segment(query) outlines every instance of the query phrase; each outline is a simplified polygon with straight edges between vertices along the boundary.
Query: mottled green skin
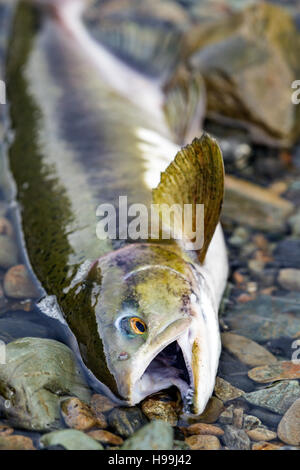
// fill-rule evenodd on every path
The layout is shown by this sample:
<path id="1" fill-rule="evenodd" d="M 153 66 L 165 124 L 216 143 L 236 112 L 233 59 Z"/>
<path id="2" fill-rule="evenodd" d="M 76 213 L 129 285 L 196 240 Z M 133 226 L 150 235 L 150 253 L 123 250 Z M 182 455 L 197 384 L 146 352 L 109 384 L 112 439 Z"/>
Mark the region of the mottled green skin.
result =
<path id="1" fill-rule="evenodd" d="M 130 292 L 149 300 L 156 282 L 164 288 L 161 298 L 152 300 L 158 311 L 169 305 L 166 311 L 166 322 L 173 322 L 182 315 L 190 288 L 188 281 L 181 278 L 177 271 L 186 274 L 188 264 L 171 251 L 165 252 L 163 247 L 148 245 L 146 254 L 133 263 L 117 257 L 111 261 L 111 269 L 103 269 L 102 262 L 107 267 L 110 263 L 108 254 L 126 244 L 99 241 L 96 236 L 96 208 L 102 202 L 116 202 L 119 195 L 128 195 L 128 204 L 135 202 L 149 204 L 151 200 L 151 191 L 143 182 L 145 167 L 138 150 L 134 129 L 139 126 L 155 129 L 155 124 L 130 103 L 116 95 L 102 83 L 92 69 L 86 74 L 84 61 L 60 36 L 59 30 L 48 24 L 42 24 L 38 14 L 31 6 L 21 3 L 17 12 L 11 43 L 7 77 L 12 121 L 15 137 L 9 152 L 11 170 L 17 186 L 17 199 L 19 203 L 26 246 L 32 267 L 47 294 L 55 295 L 66 319 L 76 337 L 85 362 L 98 378 L 117 393 L 116 382 L 107 365 L 107 358 L 112 361 L 113 352 L 108 348 L 115 339 L 107 329 L 112 328 Z M 162 281 L 160 272 L 139 280 L 141 286 L 145 283 L 145 292 L 141 294 L 135 289 L 124 295 L 122 276 L 137 264 L 171 265 Z M 102 261 L 95 265 L 86 279 L 74 285 L 73 280 L 78 269 L 85 260 L 95 261 L 103 255 Z M 126 344 L 127 338 L 119 337 L 119 352 Z M 128 256 L 135 259 L 135 248 L 133 244 Z M 106 345 L 102 343 L 103 331 L 106 332 Z M 145 309 L 151 314 L 150 299 Z M 115 305 L 109 305 L 109 298 L 115 299 Z M 137 314 L 143 315 L 139 304 Z"/>

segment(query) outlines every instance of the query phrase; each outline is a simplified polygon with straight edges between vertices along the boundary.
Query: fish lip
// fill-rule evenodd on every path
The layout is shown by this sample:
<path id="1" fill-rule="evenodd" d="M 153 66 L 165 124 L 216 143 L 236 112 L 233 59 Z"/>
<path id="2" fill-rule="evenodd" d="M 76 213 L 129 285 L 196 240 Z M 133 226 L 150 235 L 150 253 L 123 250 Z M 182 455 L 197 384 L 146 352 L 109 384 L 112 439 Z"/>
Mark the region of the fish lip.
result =
<path id="1" fill-rule="evenodd" d="M 175 336 L 173 336 L 157 348 L 148 356 L 147 360 L 140 369 L 136 369 L 131 373 L 127 379 L 127 403 L 132 406 L 138 403 L 144 398 L 165 388 L 169 388 L 172 384 L 170 383 L 167 387 L 159 386 L 149 393 L 149 391 L 142 392 L 137 389 L 138 385 L 141 384 L 141 380 L 144 376 L 147 369 L 159 354 L 172 343 L 176 342 L 181 349 L 190 380 L 190 385 L 186 384 L 190 390 L 193 385 L 193 378 L 192 365 L 188 358 L 187 354 L 183 350 L 179 343 L 181 337 L 189 333 L 190 328 L 192 324 L 192 320 L 189 318 L 184 324 L 184 329 Z M 179 387 L 181 381 L 184 385 L 183 379 L 178 379 L 176 384 L 174 379 L 174 385 L 178 387 L 182 393 L 183 387 Z M 166 328 L 162 333 L 163 333 L 168 329 Z"/>

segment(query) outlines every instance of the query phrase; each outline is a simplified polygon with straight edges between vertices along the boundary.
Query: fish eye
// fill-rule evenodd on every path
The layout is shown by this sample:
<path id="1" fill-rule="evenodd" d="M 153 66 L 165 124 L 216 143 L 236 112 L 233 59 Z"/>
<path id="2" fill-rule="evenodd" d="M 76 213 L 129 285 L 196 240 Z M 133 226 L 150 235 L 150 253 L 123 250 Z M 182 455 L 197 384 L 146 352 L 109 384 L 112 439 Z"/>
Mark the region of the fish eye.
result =
<path id="1" fill-rule="evenodd" d="M 122 318 L 119 323 L 119 328 L 129 336 L 142 335 L 146 333 L 147 329 L 146 323 L 140 318 L 138 317 L 131 317 L 127 316 Z"/>

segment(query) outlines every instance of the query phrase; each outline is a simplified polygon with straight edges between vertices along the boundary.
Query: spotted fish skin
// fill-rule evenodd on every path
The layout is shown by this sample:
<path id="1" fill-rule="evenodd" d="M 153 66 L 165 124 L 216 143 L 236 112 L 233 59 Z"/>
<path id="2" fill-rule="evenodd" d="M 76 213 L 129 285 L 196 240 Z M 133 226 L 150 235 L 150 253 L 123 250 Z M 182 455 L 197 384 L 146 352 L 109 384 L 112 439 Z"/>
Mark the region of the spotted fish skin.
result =
<path id="1" fill-rule="evenodd" d="M 144 204 L 149 208 L 152 201 L 152 190 L 158 183 L 157 177 L 172 160 L 179 149 L 173 140 L 162 110 L 140 106 L 125 93 L 116 89 L 76 42 L 68 29 L 62 27 L 56 17 L 46 16 L 34 7 L 21 2 L 16 14 L 10 49 L 7 76 L 14 139 L 9 150 L 10 168 L 16 183 L 16 198 L 19 204 L 25 242 L 31 266 L 45 293 L 56 297 L 64 317 L 75 335 L 84 362 L 100 381 L 131 404 L 138 402 L 148 394 L 174 384 L 187 396 L 189 388 L 194 388 L 194 410 L 200 413 L 212 393 L 220 349 L 220 342 L 217 318 L 218 307 L 227 277 L 227 260 L 222 232 L 218 226 L 209 246 L 204 263 L 200 263 L 196 253 L 187 251 L 173 240 L 155 243 L 151 240 L 98 240 L 96 233 L 98 220 L 96 214 L 99 204 L 109 203 L 117 207 L 120 194 L 128 197 L 128 206 L 135 203 Z M 149 373 L 147 368 L 166 346 L 177 341 L 182 350 L 189 374 L 189 383 L 184 383 L 176 367 L 168 374 L 155 363 Z M 145 334 L 129 337 L 119 328 L 122 317 L 139 317 L 146 326 Z M 212 145 L 209 136 L 196 145 Z M 159 96 L 155 87 L 153 96 Z M 217 263 L 222 269 L 214 269 Z"/>

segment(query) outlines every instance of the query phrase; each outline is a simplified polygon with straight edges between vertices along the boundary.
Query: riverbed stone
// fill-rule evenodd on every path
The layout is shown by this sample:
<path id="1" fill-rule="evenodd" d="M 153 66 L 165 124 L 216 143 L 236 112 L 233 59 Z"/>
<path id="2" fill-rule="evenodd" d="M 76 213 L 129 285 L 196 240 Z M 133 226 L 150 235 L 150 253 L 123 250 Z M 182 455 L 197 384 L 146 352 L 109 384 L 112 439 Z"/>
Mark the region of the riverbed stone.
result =
<path id="1" fill-rule="evenodd" d="M 155 420 L 150 423 L 143 426 L 130 437 L 127 439 L 121 448 L 121 450 L 171 450 L 173 447 L 173 431 L 172 426 L 168 423 L 163 421 Z"/>
<path id="2" fill-rule="evenodd" d="M 164 393 L 160 393 L 147 398 L 143 401 L 142 406 L 142 410 L 145 416 L 150 420 L 158 419 L 164 421 L 169 422 L 173 426 L 177 426 L 178 416 L 178 407 L 177 403 L 172 400 L 168 395 Z"/>
<path id="3" fill-rule="evenodd" d="M 300 396 L 291 406 L 286 412 L 282 418 L 278 426 L 278 436 L 284 443 L 292 445 L 299 446 L 300 444 Z"/>
<path id="4" fill-rule="evenodd" d="M 21 435 L 2 435 L 1 433 L 0 438 L 0 450 L 36 450 L 33 443 L 32 439 L 28 437 Z"/>
<path id="5" fill-rule="evenodd" d="M 102 414 L 111 410 L 117 406 L 114 402 L 104 395 L 100 394 L 94 394 L 91 399 L 90 405 L 93 412 L 96 416 L 99 414 L 102 416 Z"/>
<path id="6" fill-rule="evenodd" d="M 12 426 L 32 430 L 46 431 L 61 427 L 60 406 L 61 400 L 71 395 L 76 396 L 82 400 L 88 402 L 91 395 L 82 372 L 76 364 L 72 351 L 65 345 L 55 340 L 36 338 L 22 338 L 9 343 L 6 348 L 6 364 L 0 366 L 0 410 Z M 13 373 L 18 369 L 18 374 Z"/>
<path id="7" fill-rule="evenodd" d="M 266 349 L 252 340 L 243 336 L 227 332 L 221 334 L 222 343 L 223 347 L 245 364 L 249 366 L 254 366 L 263 365 L 271 363 L 278 362 L 274 355 Z"/>
<path id="8" fill-rule="evenodd" d="M 16 265 L 9 269 L 6 274 L 4 278 L 4 288 L 5 294 L 9 297 L 18 299 L 31 298 L 38 298 L 39 293 L 31 277 L 28 272 L 27 268 L 23 265 Z"/>
<path id="9" fill-rule="evenodd" d="M 215 423 L 224 409 L 225 409 L 224 405 L 222 401 L 216 397 L 211 397 L 203 413 L 190 419 L 189 421 L 198 422 L 202 422 L 210 424 Z"/>
<path id="10" fill-rule="evenodd" d="M 279 270 L 278 282 L 280 286 L 287 290 L 300 292 L 300 269 L 287 268 Z"/>
<path id="11" fill-rule="evenodd" d="M 202 423 L 195 423 L 185 428 L 186 433 L 190 435 L 205 435 L 222 436 L 224 433 L 223 429 L 218 426 L 210 424 Z"/>
<path id="12" fill-rule="evenodd" d="M 279 361 L 276 363 L 265 366 L 257 367 L 249 371 L 248 374 L 249 377 L 256 382 L 261 383 L 266 383 L 283 380 L 296 379 L 300 379 L 300 363 L 296 363 L 292 361 Z"/>
<path id="13" fill-rule="evenodd" d="M 284 381 L 276 383 L 271 386 L 249 393 L 245 394 L 244 397 L 249 403 L 263 407 L 269 410 L 279 414 L 284 414 L 292 404 L 295 401 L 300 397 L 300 387 L 298 382 L 292 380 L 290 381 Z"/>
<path id="14" fill-rule="evenodd" d="M 93 427 L 106 428 L 107 424 L 104 414 L 96 416 L 91 409 L 86 403 L 75 397 L 64 400 L 61 404 L 61 409 L 62 415 L 67 426 L 74 429 L 81 430 L 87 430 Z"/>
<path id="15" fill-rule="evenodd" d="M 138 407 L 118 407 L 113 409 L 110 413 L 108 417 L 108 424 L 116 433 L 125 438 L 130 436 L 147 423 L 147 419 L 146 418 Z"/>
<path id="16" fill-rule="evenodd" d="M 218 438 L 214 435 L 193 435 L 191 436 L 186 438 L 185 441 L 188 445 L 190 449 L 195 450 L 218 450 L 221 448 L 221 444 Z"/>
<path id="17" fill-rule="evenodd" d="M 78 430 L 72 429 L 62 429 L 64 430 L 55 431 L 45 434 L 40 438 L 40 442 L 42 446 L 46 447 L 59 445 L 63 446 L 66 450 L 103 450 L 103 447 L 100 442 L 98 442 L 94 439 L 83 432 Z"/>
<path id="18" fill-rule="evenodd" d="M 0 235 L 0 268 L 7 269 L 17 264 L 18 258 L 18 251 L 15 242 L 9 236 L 5 235 Z"/>
<path id="19" fill-rule="evenodd" d="M 103 444 L 108 444 L 112 445 L 119 446 L 123 444 L 123 440 L 121 437 L 114 434 L 106 430 L 100 429 L 95 429 L 97 430 L 92 430 L 88 432 L 87 431 L 87 435 L 100 442 Z"/>
<path id="20" fill-rule="evenodd" d="M 224 203 L 222 211 L 222 219 L 227 220 L 234 221 L 240 224 L 248 226 L 255 229 L 270 232 L 274 231 L 279 232 L 283 231 L 286 219 L 292 214 L 294 207 L 292 203 L 278 196 L 267 189 L 250 182 L 242 180 L 228 174 L 225 179 L 225 190 Z"/>
<path id="21" fill-rule="evenodd" d="M 265 441 L 261 441 L 259 442 L 255 442 L 252 446 L 252 450 L 261 451 L 261 450 L 265 451 L 269 450 L 270 451 L 277 451 L 282 449 L 283 444 L 278 442 L 274 443 L 269 442 Z"/>
<path id="22" fill-rule="evenodd" d="M 244 430 L 236 428 L 233 426 L 229 425 L 225 425 L 225 430 L 224 435 L 222 439 L 224 443 L 229 449 L 242 450 L 249 450 L 250 448 L 250 440 L 248 436 Z"/>
<path id="23" fill-rule="evenodd" d="M 273 440 L 277 438 L 277 433 L 263 427 L 256 427 L 255 429 L 249 430 L 246 431 L 247 434 L 252 441 L 258 441 L 256 442 L 263 441 L 269 441 Z"/>
<path id="24" fill-rule="evenodd" d="M 243 395 L 244 391 L 239 389 L 220 377 L 216 377 L 215 387 L 214 390 L 214 394 L 224 403 L 231 400 L 235 399 Z"/>
<path id="25" fill-rule="evenodd" d="M 243 304 L 238 304 L 232 308 L 224 318 L 226 322 L 231 329 L 233 333 L 242 335 L 251 339 L 257 342 L 264 342 L 268 340 L 278 338 L 282 336 L 291 337 L 295 336 L 300 333 L 300 293 L 290 293 L 283 297 L 278 297 L 263 295 L 259 295 L 256 299 Z"/>

